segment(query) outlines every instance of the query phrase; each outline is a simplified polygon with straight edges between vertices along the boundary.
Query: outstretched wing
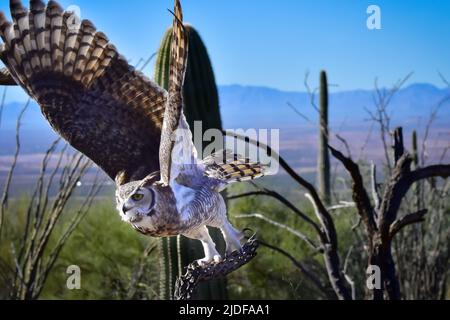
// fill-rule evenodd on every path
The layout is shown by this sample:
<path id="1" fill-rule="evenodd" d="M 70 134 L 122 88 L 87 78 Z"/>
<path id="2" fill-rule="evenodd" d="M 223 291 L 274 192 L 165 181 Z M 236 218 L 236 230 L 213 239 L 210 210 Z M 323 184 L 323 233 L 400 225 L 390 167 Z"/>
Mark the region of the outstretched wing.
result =
<path id="1" fill-rule="evenodd" d="M 190 141 L 191 135 L 183 113 L 182 89 L 186 70 L 188 51 L 188 38 L 183 23 L 183 17 L 180 2 L 179 0 L 175 0 L 174 16 L 172 32 L 171 58 L 169 80 L 169 94 L 167 107 L 164 114 L 164 120 L 161 137 L 160 156 L 161 182 L 167 185 L 170 181 L 171 169 L 175 159 L 173 159 L 173 150 L 176 141 L 182 141 L 186 142 L 188 148 L 182 146 L 180 151 L 186 154 L 191 153 L 189 149 L 195 152 L 195 149 Z M 183 136 L 176 137 L 177 129 L 182 129 L 177 132 Z"/>
<path id="2" fill-rule="evenodd" d="M 77 17 L 71 12 L 64 12 L 55 1 L 49 1 L 47 6 L 40 0 L 30 0 L 30 11 L 23 7 L 20 0 L 10 0 L 13 23 L 8 21 L 0 11 L 0 35 L 4 42 L 0 50 L 0 57 L 16 82 L 24 88 L 39 104 L 44 115 L 54 129 L 74 147 L 89 157 L 113 179 L 120 173 L 121 183 L 141 178 L 150 172 L 159 170 L 159 152 L 160 136 L 167 97 L 167 92 L 158 86 L 128 64 L 103 33 L 97 31 L 93 24 L 86 19 L 77 23 Z"/>
<path id="3" fill-rule="evenodd" d="M 218 180 L 226 184 L 236 182 L 252 180 L 263 176 L 268 173 L 267 170 L 267 166 L 257 162 L 252 161 L 237 154 L 230 150 L 223 150 L 205 158 L 202 162 L 205 168 L 205 175 Z"/>

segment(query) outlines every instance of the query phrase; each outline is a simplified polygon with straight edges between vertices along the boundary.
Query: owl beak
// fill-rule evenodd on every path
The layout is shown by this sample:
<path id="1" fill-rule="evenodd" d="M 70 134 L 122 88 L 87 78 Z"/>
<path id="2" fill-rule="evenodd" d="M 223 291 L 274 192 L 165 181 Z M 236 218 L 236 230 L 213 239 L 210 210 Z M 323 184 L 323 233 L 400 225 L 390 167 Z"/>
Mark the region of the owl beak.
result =
<path id="1" fill-rule="evenodd" d="M 125 214 L 132 209 L 130 208 L 132 207 L 127 207 L 125 203 L 122 208 L 122 212 Z"/>

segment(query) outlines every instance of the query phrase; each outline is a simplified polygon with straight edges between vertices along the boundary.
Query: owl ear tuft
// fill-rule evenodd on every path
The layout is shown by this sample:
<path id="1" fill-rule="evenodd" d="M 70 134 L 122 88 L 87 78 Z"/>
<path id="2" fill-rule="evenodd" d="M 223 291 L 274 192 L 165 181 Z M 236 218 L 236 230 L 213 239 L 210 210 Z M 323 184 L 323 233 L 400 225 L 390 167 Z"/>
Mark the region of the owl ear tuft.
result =
<path id="1" fill-rule="evenodd" d="M 156 171 L 148 175 L 143 179 L 142 180 L 140 186 L 152 185 L 156 183 L 160 180 L 160 171 Z"/>
<path id="2" fill-rule="evenodd" d="M 115 178 L 115 182 L 117 186 L 119 186 L 124 185 L 127 181 L 127 176 L 125 170 L 123 170 L 118 172 Z"/>

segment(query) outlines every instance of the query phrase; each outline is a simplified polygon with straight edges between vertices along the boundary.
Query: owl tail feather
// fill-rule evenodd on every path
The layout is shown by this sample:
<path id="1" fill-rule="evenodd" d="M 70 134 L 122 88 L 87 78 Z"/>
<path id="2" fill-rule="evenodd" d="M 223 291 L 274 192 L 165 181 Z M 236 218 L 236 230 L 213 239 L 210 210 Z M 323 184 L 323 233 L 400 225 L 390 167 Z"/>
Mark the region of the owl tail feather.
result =
<path id="1" fill-rule="evenodd" d="M 214 154 L 204 159 L 203 163 L 205 164 L 205 173 L 208 177 L 220 180 L 227 183 L 239 182 L 252 180 L 264 176 L 266 173 L 266 166 L 257 162 L 252 162 L 248 159 L 236 154 L 229 150 L 225 150 Z"/>

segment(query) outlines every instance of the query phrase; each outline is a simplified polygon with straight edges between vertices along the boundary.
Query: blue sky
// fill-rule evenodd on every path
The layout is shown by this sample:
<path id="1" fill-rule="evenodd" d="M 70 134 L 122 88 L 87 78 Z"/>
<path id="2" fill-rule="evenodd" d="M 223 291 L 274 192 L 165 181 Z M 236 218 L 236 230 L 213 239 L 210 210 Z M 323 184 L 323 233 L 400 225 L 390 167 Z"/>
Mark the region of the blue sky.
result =
<path id="1" fill-rule="evenodd" d="M 319 70 L 324 69 L 328 71 L 330 82 L 339 85 L 335 90 L 367 89 L 373 88 L 374 78 L 378 76 L 380 84 L 388 86 L 413 70 L 415 74 L 409 82 L 426 82 L 442 86 L 437 70 L 450 77 L 450 1 L 442 0 L 392 1 L 334 0 L 185 0 L 182 3 L 186 21 L 196 27 L 207 46 L 215 71 L 218 84 L 262 85 L 288 91 L 302 91 L 305 72 L 310 71 L 313 87 L 317 81 Z M 147 57 L 157 50 L 164 31 L 171 23 L 172 18 L 167 9 L 173 6 L 173 0 L 60 0 L 62 6 L 78 5 L 81 9 L 81 17 L 92 20 L 99 30 L 104 31 L 124 56 L 136 63 L 141 57 Z M 367 8 L 370 4 L 377 4 L 381 9 L 382 30 L 368 30 L 366 26 Z M 8 12 L 8 0 L 0 0 L 0 10 Z M 153 74 L 153 65 L 144 70 L 149 75 Z M 10 95 L 15 95 L 17 90 L 11 90 Z"/>

